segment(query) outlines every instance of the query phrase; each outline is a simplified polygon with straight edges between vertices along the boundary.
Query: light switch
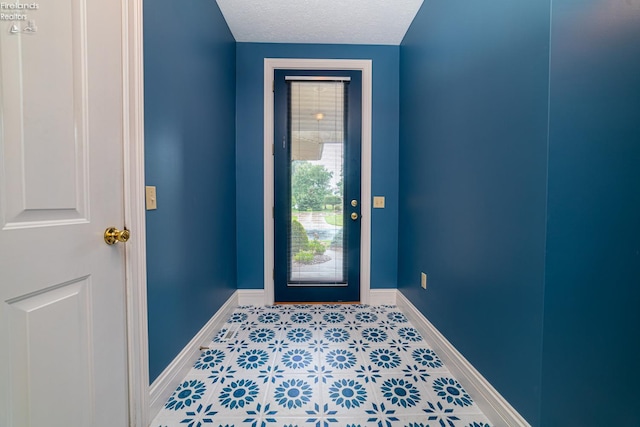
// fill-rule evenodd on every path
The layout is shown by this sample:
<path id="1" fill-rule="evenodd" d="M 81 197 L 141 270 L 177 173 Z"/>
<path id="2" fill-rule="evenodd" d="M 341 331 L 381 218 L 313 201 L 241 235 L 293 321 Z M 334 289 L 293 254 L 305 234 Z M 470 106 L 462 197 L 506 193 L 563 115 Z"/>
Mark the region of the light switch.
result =
<path id="1" fill-rule="evenodd" d="M 156 187 L 154 186 L 147 186 L 145 187 L 146 191 L 146 209 L 149 210 L 153 210 L 157 209 Z"/>
<path id="2" fill-rule="evenodd" d="M 385 197 L 383 196 L 374 196 L 373 201 L 373 207 L 376 208 L 384 208 L 385 206 Z"/>

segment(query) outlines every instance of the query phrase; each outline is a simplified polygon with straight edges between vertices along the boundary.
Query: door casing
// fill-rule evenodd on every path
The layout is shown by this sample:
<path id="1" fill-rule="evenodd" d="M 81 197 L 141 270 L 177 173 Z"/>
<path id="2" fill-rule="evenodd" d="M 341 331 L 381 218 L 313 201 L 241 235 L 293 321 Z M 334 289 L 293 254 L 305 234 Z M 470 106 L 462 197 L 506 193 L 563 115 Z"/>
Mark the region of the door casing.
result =
<path id="1" fill-rule="evenodd" d="M 132 233 L 125 250 L 126 310 L 128 375 L 129 385 L 129 427 L 145 427 L 150 424 L 149 413 L 150 400 L 148 354 L 146 248 L 145 166 L 144 145 L 144 93 L 143 40 L 143 0 L 121 0 L 123 4 L 122 30 L 123 34 L 123 73 L 124 127 L 123 143 L 124 163 L 124 215 L 125 223 Z"/>
<path id="2" fill-rule="evenodd" d="M 265 58 L 264 63 L 264 187 L 264 285 L 265 289 L 264 298 L 265 305 L 272 305 L 274 301 L 274 281 L 273 274 L 275 263 L 273 250 L 274 244 L 274 224 L 273 220 L 274 190 L 273 178 L 274 174 L 273 142 L 274 134 L 274 95 L 273 90 L 274 70 L 278 69 L 301 70 L 358 70 L 362 72 L 362 142 L 361 165 L 361 243 L 360 278 L 360 301 L 364 304 L 369 304 L 371 249 L 371 135 L 372 61 L 368 60 Z"/>

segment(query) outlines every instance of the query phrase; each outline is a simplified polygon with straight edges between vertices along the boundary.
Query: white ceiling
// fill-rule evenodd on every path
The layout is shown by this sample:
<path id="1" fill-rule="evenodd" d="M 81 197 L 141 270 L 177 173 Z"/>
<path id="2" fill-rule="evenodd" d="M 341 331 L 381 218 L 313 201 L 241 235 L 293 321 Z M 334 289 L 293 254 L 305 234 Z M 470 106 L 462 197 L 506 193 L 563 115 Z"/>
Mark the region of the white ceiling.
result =
<path id="1" fill-rule="evenodd" d="M 399 45 L 424 0 L 241 0 L 216 0 L 237 42 L 290 43 L 364 44 L 383 45 Z"/>

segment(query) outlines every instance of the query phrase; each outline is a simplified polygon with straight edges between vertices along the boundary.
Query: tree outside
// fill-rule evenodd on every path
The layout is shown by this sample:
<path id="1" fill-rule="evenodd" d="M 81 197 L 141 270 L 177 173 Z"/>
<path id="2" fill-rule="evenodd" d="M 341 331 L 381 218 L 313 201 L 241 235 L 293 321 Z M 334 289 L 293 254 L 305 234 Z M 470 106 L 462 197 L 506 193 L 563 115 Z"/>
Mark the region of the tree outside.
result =
<path id="1" fill-rule="evenodd" d="M 291 184 L 292 194 L 292 202 L 299 211 L 318 211 L 322 210 L 324 206 L 325 198 L 332 195 L 329 183 L 334 174 L 321 165 L 315 165 L 305 161 L 294 161 L 292 164 L 292 180 Z"/>

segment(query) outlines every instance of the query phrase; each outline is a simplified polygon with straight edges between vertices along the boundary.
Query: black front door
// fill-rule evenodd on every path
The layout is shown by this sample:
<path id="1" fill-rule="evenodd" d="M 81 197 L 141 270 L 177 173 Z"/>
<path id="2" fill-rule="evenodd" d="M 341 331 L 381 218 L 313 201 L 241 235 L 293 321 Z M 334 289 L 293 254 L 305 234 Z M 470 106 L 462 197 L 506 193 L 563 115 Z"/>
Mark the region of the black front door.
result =
<path id="1" fill-rule="evenodd" d="M 361 107 L 361 71 L 324 71 L 276 70 L 274 87 L 275 111 L 274 135 L 275 241 L 275 302 L 357 302 L 360 298 L 360 220 Z"/>

